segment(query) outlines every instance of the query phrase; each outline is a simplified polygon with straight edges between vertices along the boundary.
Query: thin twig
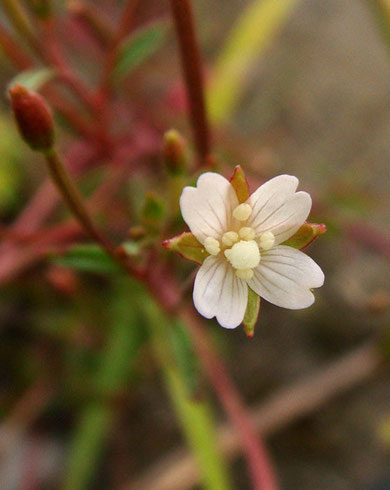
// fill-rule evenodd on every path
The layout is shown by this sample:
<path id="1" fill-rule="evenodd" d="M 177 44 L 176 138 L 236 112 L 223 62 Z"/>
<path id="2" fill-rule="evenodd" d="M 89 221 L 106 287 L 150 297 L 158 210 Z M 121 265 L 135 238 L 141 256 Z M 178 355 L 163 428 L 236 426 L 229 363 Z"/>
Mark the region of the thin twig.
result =
<path id="1" fill-rule="evenodd" d="M 352 351 L 306 378 L 275 392 L 268 400 L 257 405 L 251 411 L 252 419 L 263 436 L 269 436 L 302 418 L 311 414 L 336 397 L 363 383 L 377 372 L 383 361 L 374 342 L 369 342 Z M 121 487 L 121 490 L 141 490 L 147 488 L 155 490 L 188 490 L 196 485 L 200 481 L 195 461 L 186 449 L 178 449 L 153 466 L 152 470 L 148 470 L 136 480 Z M 236 433 L 230 424 L 223 424 L 218 431 L 219 447 L 228 458 L 232 459 L 240 455 L 240 444 Z"/>
<path id="2" fill-rule="evenodd" d="M 187 92 L 190 113 L 196 146 L 200 160 L 200 166 L 206 164 L 206 159 L 210 152 L 210 131 L 207 117 L 203 83 L 202 65 L 195 29 L 193 11 L 190 0 L 170 0 L 171 7 L 180 48 L 182 68 Z"/>

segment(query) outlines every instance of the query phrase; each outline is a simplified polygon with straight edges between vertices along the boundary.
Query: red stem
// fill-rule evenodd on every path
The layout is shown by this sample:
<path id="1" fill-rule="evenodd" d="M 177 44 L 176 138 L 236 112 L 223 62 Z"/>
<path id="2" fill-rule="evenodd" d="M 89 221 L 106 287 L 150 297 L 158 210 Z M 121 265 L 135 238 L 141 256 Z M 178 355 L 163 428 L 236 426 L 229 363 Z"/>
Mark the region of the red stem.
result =
<path id="1" fill-rule="evenodd" d="M 203 85 L 202 65 L 200 53 L 196 36 L 193 11 L 190 0 L 170 0 L 171 7 L 179 44 L 183 74 L 186 86 L 188 100 L 191 120 L 194 134 L 195 142 L 200 160 L 200 165 L 207 165 L 206 159 L 210 151 L 210 131 L 206 112 L 206 108 Z"/>
<path id="2" fill-rule="evenodd" d="M 86 107 L 94 113 L 96 112 L 96 106 L 94 98 L 89 89 L 74 73 L 72 69 L 63 57 L 61 49 L 57 40 L 55 20 L 53 18 L 49 18 L 42 22 L 42 28 L 45 39 L 44 45 L 46 48 L 44 52 L 44 58 L 55 67 L 60 78 L 68 85 L 84 104 Z"/>
<path id="3" fill-rule="evenodd" d="M 278 487 L 277 480 L 271 462 L 266 449 L 258 433 L 256 426 L 248 414 L 244 404 L 239 394 L 229 376 L 224 365 L 213 348 L 211 339 L 207 337 L 206 330 L 194 316 L 191 310 L 187 307 L 180 314 L 188 328 L 196 350 L 202 362 L 204 368 L 211 382 L 214 387 L 225 410 L 241 441 L 242 447 L 246 455 L 249 468 L 252 480 L 252 488 L 255 490 L 276 490 Z"/>

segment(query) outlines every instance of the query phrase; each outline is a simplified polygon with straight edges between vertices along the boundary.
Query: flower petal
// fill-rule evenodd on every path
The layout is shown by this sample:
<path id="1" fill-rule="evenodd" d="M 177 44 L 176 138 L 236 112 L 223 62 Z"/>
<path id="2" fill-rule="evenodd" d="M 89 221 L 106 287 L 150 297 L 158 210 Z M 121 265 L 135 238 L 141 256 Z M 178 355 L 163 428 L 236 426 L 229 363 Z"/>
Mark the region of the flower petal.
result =
<path id="1" fill-rule="evenodd" d="M 197 182 L 197 187 L 185 187 L 180 198 L 180 206 L 183 218 L 193 233 L 202 244 L 207 236 L 213 237 L 219 240 L 223 233 L 229 230 L 233 221 L 232 213 L 234 208 L 239 204 L 237 197 L 233 188 L 229 181 L 219 174 L 208 172 L 200 176 Z"/>
<path id="2" fill-rule="evenodd" d="M 248 290 L 246 282 L 238 278 L 233 269 L 226 261 L 220 257 L 209 256 L 203 263 L 198 272 L 195 280 L 193 296 L 195 306 L 199 313 L 207 318 L 216 317 L 218 322 L 222 327 L 229 328 L 236 328 L 243 320 L 247 306 Z"/>
<path id="3" fill-rule="evenodd" d="M 282 175 L 272 179 L 261 186 L 252 194 L 248 200 L 253 209 L 252 214 L 248 221 L 248 225 L 255 229 L 258 236 L 267 231 L 271 231 L 275 236 L 275 244 L 279 244 L 286 240 L 296 232 L 304 222 L 309 214 L 311 207 L 311 199 L 308 193 L 302 192 L 295 193 L 299 181 L 296 177 L 287 175 Z"/>
<path id="4" fill-rule="evenodd" d="M 318 265 L 309 257 L 301 251 L 285 246 L 279 246 L 275 247 L 261 255 L 261 261 L 258 267 L 254 271 L 254 276 L 247 284 L 259 295 L 271 303 L 285 308 L 294 309 L 299 309 L 308 307 L 313 303 L 315 298 L 310 289 L 322 286 L 324 281 L 324 274 Z"/>

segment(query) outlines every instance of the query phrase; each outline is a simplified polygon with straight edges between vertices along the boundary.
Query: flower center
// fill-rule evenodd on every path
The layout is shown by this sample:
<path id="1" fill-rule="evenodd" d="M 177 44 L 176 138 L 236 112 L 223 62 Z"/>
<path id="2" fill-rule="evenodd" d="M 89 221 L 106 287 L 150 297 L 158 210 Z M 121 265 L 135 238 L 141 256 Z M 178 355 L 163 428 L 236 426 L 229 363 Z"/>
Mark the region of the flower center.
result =
<path id="1" fill-rule="evenodd" d="M 235 269 L 251 269 L 258 266 L 260 262 L 260 253 L 259 248 L 257 244 L 254 240 L 246 241 L 242 240 L 237 243 L 233 245 L 232 249 L 226 249 L 224 253 L 226 257 Z"/>
<path id="2" fill-rule="evenodd" d="M 261 258 L 260 250 L 269 250 L 275 245 L 275 237 L 272 232 L 268 231 L 258 236 L 253 228 L 247 226 L 243 226 L 237 231 L 228 231 L 223 234 L 220 240 L 212 237 L 207 237 L 204 242 L 204 246 L 206 250 L 210 255 L 217 256 L 222 252 L 231 265 L 235 270 L 237 276 L 242 279 L 247 280 L 251 280 L 254 274 L 253 269 L 259 265 Z M 241 204 L 234 209 L 233 214 L 238 221 L 246 221 L 252 212 L 252 208 L 247 204 Z"/>

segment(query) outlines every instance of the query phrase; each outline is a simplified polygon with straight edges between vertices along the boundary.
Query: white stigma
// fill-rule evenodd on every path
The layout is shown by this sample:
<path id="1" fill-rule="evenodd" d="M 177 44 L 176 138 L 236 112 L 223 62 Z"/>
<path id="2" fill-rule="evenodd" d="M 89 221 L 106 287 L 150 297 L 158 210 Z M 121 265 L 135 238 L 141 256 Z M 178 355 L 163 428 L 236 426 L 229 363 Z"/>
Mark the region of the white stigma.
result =
<path id="1" fill-rule="evenodd" d="M 239 241 L 239 237 L 237 233 L 233 231 L 229 231 L 229 232 L 224 233 L 222 237 L 222 243 L 227 246 L 231 246 L 235 243 Z"/>
<path id="2" fill-rule="evenodd" d="M 256 267 L 260 262 L 260 254 L 259 249 L 257 244 L 254 240 L 246 241 L 241 241 L 237 243 L 230 249 L 225 250 L 224 254 L 231 264 L 235 269 L 250 269 Z"/>
<path id="3" fill-rule="evenodd" d="M 212 237 L 207 237 L 204 242 L 204 246 L 206 250 L 209 254 L 214 256 L 219 254 L 220 250 L 220 245 L 219 241 Z"/>
<path id="4" fill-rule="evenodd" d="M 236 272 L 237 277 L 238 277 L 245 280 L 249 280 L 253 278 L 254 273 L 252 269 L 240 269 L 236 270 Z"/>
<path id="5" fill-rule="evenodd" d="M 241 239 L 246 240 L 254 240 L 255 236 L 255 232 L 253 228 L 249 227 L 242 227 L 239 231 L 239 235 Z"/>
<path id="6" fill-rule="evenodd" d="M 275 237 L 273 233 L 269 231 L 267 231 L 260 236 L 260 240 L 259 243 L 260 247 L 264 250 L 268 250 L 272 248 L 274 246 L 275 242 Z"/>
<path id="7" fill-rule="evenodd" d="M 246 221 L 252 213 L 252 209 L 250 205 L 245 203 L 238 205 L 234 210 L 233 213 L 234 218 L 235 218 L 240 221 Z"/>

